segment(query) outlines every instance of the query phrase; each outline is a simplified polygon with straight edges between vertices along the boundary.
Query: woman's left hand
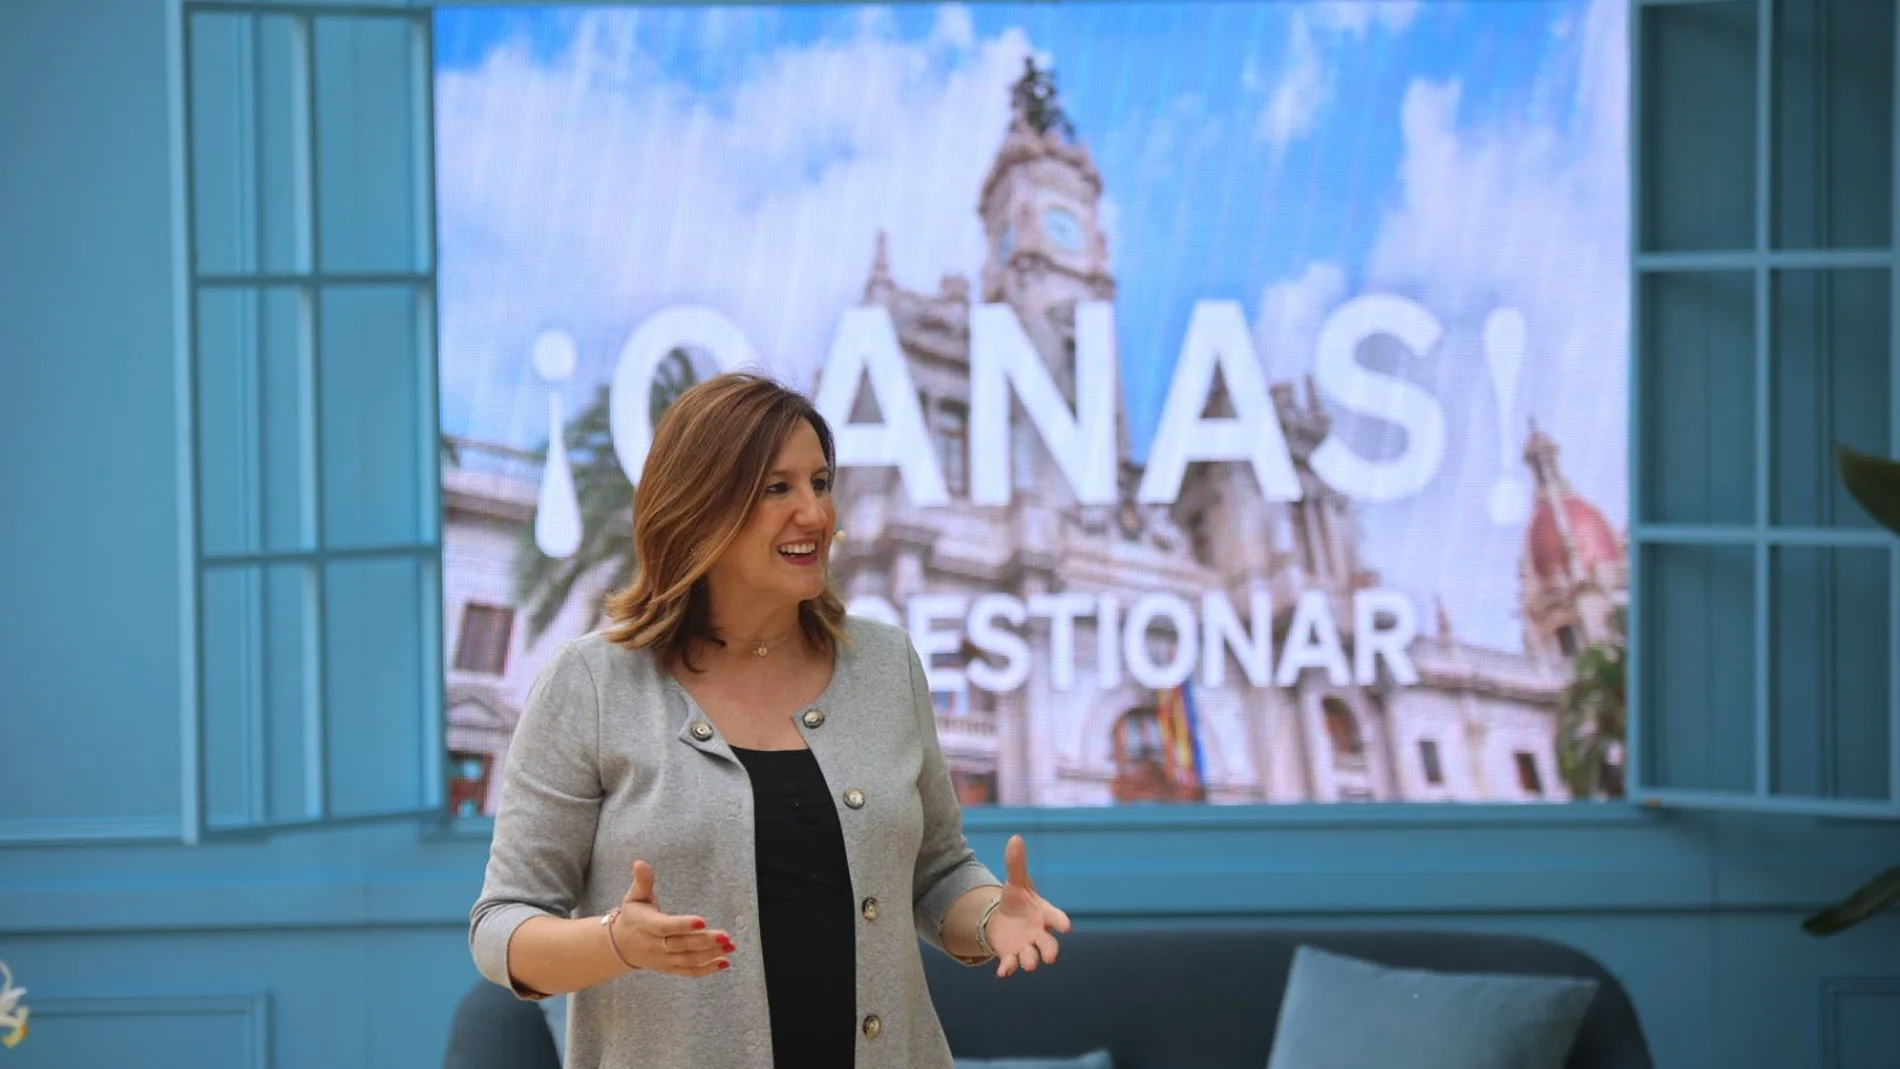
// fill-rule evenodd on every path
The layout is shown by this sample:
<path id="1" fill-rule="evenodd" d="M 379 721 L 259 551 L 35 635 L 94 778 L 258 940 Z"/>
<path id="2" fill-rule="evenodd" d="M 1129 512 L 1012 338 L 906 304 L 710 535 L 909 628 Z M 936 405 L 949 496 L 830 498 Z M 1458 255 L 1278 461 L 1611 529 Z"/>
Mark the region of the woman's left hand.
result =
<path id="1" fill-rule="evenodd" d="M 1027 871 L 1026 846 L 1021 835 L 1010 837 L 1004 853 L 1007 879 L 1000 904 L 988 919 L 985 936 L 998 961 L 998 977 L 1006 977 L 1019 968 L 1032 971 L 1041 963 L 1054 963 L 1059 948 L 1053 932 L 1068 933 L 1072 928 L 1067 914 L 1041 897 L 1036 891 Z"/>

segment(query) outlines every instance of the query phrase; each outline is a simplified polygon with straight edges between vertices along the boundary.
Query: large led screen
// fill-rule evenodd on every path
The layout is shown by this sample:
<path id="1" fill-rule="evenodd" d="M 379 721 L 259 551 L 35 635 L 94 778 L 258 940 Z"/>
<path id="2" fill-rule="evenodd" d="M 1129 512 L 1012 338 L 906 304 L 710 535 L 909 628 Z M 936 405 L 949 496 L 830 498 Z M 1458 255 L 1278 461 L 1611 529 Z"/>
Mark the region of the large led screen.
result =
<path id="1" fill-rule="evenodd" d="M 840 542 L 832 566 L 855 613 L 904 625 L 928 664 L 942 742 L 967 805 L 1082 807 L 1148 803 L 1549 802 L 1615 797 L 1624 790 L 1628 324 L 1626 19 L 1623 1 L 1167 3 L 441 9 L 436 16 L 435 111 L 450 805 L 464 815 L 490 812 L 528 685 L 556 646 L 601 625 L 602 596 L 631 575 L 629 499 L 656 421 L 678 391 L 725 368 L 764 370 L 810 395 L 838 430 Z"/>

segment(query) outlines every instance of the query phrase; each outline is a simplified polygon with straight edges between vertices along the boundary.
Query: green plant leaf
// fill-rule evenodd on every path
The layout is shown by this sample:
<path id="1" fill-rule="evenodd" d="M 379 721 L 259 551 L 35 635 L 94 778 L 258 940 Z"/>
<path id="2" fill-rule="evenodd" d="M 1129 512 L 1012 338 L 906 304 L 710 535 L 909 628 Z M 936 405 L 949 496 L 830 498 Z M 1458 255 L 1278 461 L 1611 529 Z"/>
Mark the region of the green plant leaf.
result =
<path id="1" fill-rule="evenodd" d="M 1900 462 L 1856 451 L 1837 444 L 1835 448 L 1837 464 L 1843 483 L 1851 495 L 1874 520 L 1893 533 L 1900 534 Z"/>
<path id="2" fill-rule="evenodd" d="M 1803 920 L 1803 928 L 1812 935 L 1821 936 L 1834 934 L 1861 923 L 1900 899 L 1900 866 L 1894 866 L 1884 871 L 1856 890 L 1839 904 Z"/>

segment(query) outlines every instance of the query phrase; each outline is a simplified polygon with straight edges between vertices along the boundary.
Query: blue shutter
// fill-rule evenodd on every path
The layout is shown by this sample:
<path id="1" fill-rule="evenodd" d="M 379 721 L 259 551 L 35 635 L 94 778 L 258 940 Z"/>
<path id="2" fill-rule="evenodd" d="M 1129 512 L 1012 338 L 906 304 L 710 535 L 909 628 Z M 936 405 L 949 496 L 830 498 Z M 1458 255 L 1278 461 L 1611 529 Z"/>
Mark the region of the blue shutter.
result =
<path id="1" fill-rule="evenodd" d="M 1728 0 L 1650 3 L 1635 9 L 1632 113 L 1634 178 L 1631 699 L 1633 796 L 1647 803 L 1852 816 L 1900 816 L 1900 541 L 1873 523 L 1842 489 L 1832 456 L 1835 443 L 1882 455 L 1900 455 L 1900 273 L 1895 272 L 1896 24 L 1893 0 L 1849 4 L 1819 0 Z"/>
<path id="2" fill-rule="evenodd" d="M 397 8 L 186 3 L 184 41 L 191 395 L 180 425 L 192 429 L 195 681 L 186 708 L 185 836 L 192 841 L 217 834 L 440 813 L 442 792 L 440 584 L 429 14 Z"/>

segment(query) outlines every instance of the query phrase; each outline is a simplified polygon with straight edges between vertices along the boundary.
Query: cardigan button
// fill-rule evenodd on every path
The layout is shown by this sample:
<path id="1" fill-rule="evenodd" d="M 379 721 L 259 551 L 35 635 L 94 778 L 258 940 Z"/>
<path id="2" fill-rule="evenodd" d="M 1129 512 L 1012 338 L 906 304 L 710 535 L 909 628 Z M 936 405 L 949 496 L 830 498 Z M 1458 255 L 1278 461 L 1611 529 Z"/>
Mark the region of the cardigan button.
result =
<path id="1" fill-rule="evenodd" d="M 859 788 L 851 787 L 846 790 L 843 796 L 845 804 L 852 809 L 861 809 L 865 803 L 865 795 Z"/>
<path id="2" fill-rule="evenodd" d="M 882 1026 L 880 1018 L 875 1015 L 870 1015 L 864 1019 L 862 1027 L 863 1034 L 868 1038 L 874 1039 L 881 1034 Z"/>
<path id="3" fill-rule="evenodd" d="M 879 907 L 878 900 L 874 897 L 868 897 L 862 902 L 861 911 L 863 918 L 867 921 L 875 921 L 878 915 Z"/>
<path id="4" fill-rule="evenodd" d="M 690 732 L 693 738 L 701 742 L 705 742 L 711 739 L 714 733 L 712 727 L 704 721 L 697 721 L 690 727 Z"/>
<path id="5" fill-rule="evenodd" d="M 826 719 L 825 714 L 820 708 L 807 709 L 803 715 L 802 720 L 805 726 L 810 729 L 816 729 L 822 726 Z"/>

